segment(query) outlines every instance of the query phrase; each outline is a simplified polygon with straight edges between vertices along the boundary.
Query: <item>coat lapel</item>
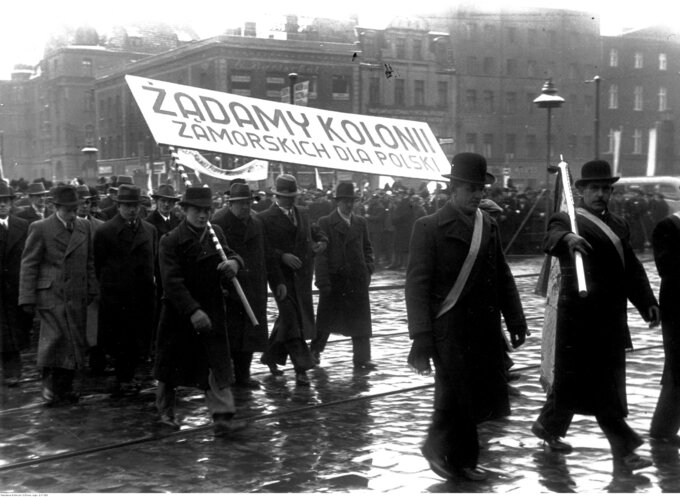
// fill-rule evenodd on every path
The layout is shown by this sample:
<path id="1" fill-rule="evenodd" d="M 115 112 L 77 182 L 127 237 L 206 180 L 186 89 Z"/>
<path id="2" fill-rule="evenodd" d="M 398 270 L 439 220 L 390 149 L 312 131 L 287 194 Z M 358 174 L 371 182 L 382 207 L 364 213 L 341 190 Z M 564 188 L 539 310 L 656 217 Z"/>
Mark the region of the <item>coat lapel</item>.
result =
<path id="1" fill-rule="evenodd" d="M 87 230 L 86 226 L 88 222 L 77 217 L 74 223 L 74 228 L 73 233 L 71 233 L 69 242 L 66 249 L 65 256 L 66 257 L 80 246 L 83 242 L 87 241 L 88 237 Z M 61 226 L 64 232 L 68 233 L 65 227 Z"/>
<path id="2" fill-rule="evenodd" d="M 9 216 L 8 228 L 6 246 L 6 252 L 9 252 L 12 248 L 22 237 L 25 231 L 21 229 L 18 225 L 16 221 L 13 222 L 13 216 Z"/>

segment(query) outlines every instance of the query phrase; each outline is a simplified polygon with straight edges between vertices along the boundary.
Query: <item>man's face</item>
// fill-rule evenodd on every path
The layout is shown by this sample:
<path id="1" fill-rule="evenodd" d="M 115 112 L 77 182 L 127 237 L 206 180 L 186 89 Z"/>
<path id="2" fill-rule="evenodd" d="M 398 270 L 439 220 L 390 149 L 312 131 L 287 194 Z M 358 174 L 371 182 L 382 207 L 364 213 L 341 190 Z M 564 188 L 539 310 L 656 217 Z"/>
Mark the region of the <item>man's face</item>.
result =
<path id="1" fill-rule="evenodd" d="M 82 218 L 85 218 L 90 214 L 91 210 L 91 206 L 92 204 L 90 199 L 85 199 L 78 205 L 77 210 L 77 215 Z"/>
<path id="2" fill-rule="evenodd" d="M 166 217 L 170 214 L 175 204 L 175 200 L 170 199 L 161 197 L 156 200 L 157 206 L 159 213 Z"/>
<path id="3" fill-rule="evenodd" d="M 13 204 L 13 199 L 12 199 L 8 197 L 0 197 L 0 219 L 4 219 L 8 217 Z"/>
<path id="4" fill-rule="evenodd" d="M 466 214 L 470 214 L 475 213 L 480 203 L 483 196 L 484 185 L 480 185 L 468 183 L 462 183 L 453 190 L 452 201 L 453 205 L 459 208 Z"/>
<path id="5" fill-rule="evenodd" d="M 352 212 L 355 203 L 355 199 L 351 198 L 341 198 L 337 199 L 337 203 L 339 211 L 345 216 L 349 216 Z"/>
<path id="6" fill-rule="evenodd" d="M 139 216 L 140 208 L 140 204 L 135 202 L 136 203 L 120 203 L 118 206 L 118 211 L 123 219 L 127 222 L 135 221 Z"/>
<path id="7" fill-rule="evenodd" d="M 608 182 L 592 182 L 585 185 L 581 188 L 581 190 L 583 201 L 586 207 L 597 212 L 602 212 L 607 208 L 612 192 L 613 186 Z"/>
<path id="8" fill-rule="evenodd" d="M 78 206 L 69 206 L 57 205 L 56 208 L 58 214 L 61 219 L 66 222 L 71 222 L 75 219 Z"/>
<path id="9" fill-rule="evenodd" d="M 212 208 L 201 208 L 194 206 L 189 205 L 184 208 L 185 213 L 187 222 L 195 228 L 202 229 L 206 227 L 211 215 Z"/>
<path id="10" fill-rule="evenodd" d="M 250 217 L 251 205 L 251 199 L 246 199 L 244 200 L 229 201 L 229 208 L 232 213 L 239 219 L 245 221 Z"/>
<path id="11" fill-rule="evenodd" d="M 31 201 L 32 206 L 38 210 L 40 210 L 44 209 L 46 200 L 46 195 L 44 194 L 40 194 L 42 195 L 29 195 L 30 203 Z"/>
<path id="12" fill-rule="evenodd" d="M 277 204 L 286 209 L 289 209 L 294 205 L 296 198 L 295 196 L 287 196 L 277 195 L 276 198 Z"/>

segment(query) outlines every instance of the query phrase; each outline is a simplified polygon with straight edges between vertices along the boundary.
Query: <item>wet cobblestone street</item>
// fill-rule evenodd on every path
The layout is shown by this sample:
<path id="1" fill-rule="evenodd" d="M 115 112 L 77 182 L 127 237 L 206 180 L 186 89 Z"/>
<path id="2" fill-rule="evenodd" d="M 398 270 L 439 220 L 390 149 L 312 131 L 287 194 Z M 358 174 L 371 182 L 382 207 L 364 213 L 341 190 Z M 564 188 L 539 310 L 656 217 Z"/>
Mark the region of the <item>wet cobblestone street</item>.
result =
<path id="1" fill-rule="evenodd" d="M 647 440 L 637 453 L 653 460 L 655 465 L 637 473 L 635 478 L 614 479 L 609 447 L 594 418 L 576 416 L 566 439 L 575 449 L 568 456 L 546 452 L 529 429 L 546 397 L 538 380 L 544 300 L 533 293 L 541 257 L 511 260 L 532 334 L 521 349 L 511 354 L 521 378 L 513 383 L 522 394 L 511 398 L 513 411 L 509 418 L 480 425 L 481 465 L 493 473 L 486 482 L 444 481 L 432 472 L 419 451 L 431 416 L 433 378 L 419 376 L 410 371 L 405 362 L 410 347 L 402 288 L 372 291 L 373 326 L 372 355 L 380 369 L 361 373 L 352 369 L 351 341 L 333 335 L 319 366 L 310 372 L 311 387 L 296 387 L 292 369 L 287 365 L 284 376 L 274 377 L 254 358 L 253 376 L 263 383 L 259 391 L 235 391 L 239 418 L 248 419 L 249 427 L 228 438 L 215 438 L 201 391 L 180 389 L 177 410 L 182 429 L 176 433 L 158 424 L 154 403 L 154 386 L 150 377 L 136 398 L 112 399 L 106 391 L 112 378 L 83 379 L 84 396 L 77 405 L 49 409 L 42 406 L 34 350 L 27 354 L 25 376 L 18 388 L 3 389 L 0 411 L 0 488 L 3 492 L 100 493 L 189 492 L 193 493 L 300 492 L 397 492 L 409 495 L 426 492 L 544 493 L 549 492 L 680 492 L 680 460 L 677 450 L 650 446 L 648 436 L 649 422 L 656 403 L 663 360 L 660 328 L 650 330 L 636 312 L 628 311 L 635 350 L 628 355 L 628 380 L 629 424 Z M 373 287 L 403 283 L 403 273 L 384 271 L 374 276 Z M 658 276 L 649 252 L 640 256 L 658 296 Z"/>

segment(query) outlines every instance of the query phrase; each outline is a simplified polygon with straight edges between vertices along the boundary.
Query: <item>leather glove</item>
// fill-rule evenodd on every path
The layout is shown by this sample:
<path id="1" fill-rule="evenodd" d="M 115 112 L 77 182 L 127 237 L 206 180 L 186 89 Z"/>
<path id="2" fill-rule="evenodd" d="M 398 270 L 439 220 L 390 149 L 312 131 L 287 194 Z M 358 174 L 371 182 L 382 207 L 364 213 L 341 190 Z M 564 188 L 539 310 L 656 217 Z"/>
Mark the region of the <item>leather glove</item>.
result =
<path id="1" fill-rule="evenodd" d="M 429 375 L 432 371 L 430 360 L 434 355 L 435 349 L 433 336 L 429 333 L 422 333 L 415 336 L 412 343 L 412 346 L 407 359 L 409 366 L 419 374 L 424 375 Z"/>
<path id="2" fill-rule="evenodd" d="M 277 285 L 275 295 L 277 301 L 281 301 L 285 299 L 287 295 L 287 288 L 285 284 L 282 283 Z"/>
<path id="3" fill-rule="evenodd" d="M 520 331 L 511 331 L 510 334 L 511 342 L 513 349 L 516 349 L 526 342 L 525 341 L 527 334 L 528 334 L 525 329 Z"/>
<path id="4" fill-rule="evenodd" d="M 660 324 L 661 320 L 661 313 L 659 307 L 655 305 L 651 305 L 647 310 L 647 316 L 644 316 L 645 321 L 647 321 L 650 328 L 656 327 Z"/>
<path id="5" fill-rule="evenodd" d="M 235 260 L 231 259 L 226 261 L 221 262 L 217 267 L 218 271 L 220 272 L 229 279 L 231 279 L 235 277 L 239 269 L 239 263 Z"/>
<path id="6" fill-rule="evenodd" d="M 202 309 L 198 309 L 191 315 L 190 319 L 193 326 L 196 332 L 200 334 L 211 330 L 211 322 L 209 317 Z"/>
<path id="7" fill-rule="evenodd" d="M 584 255 L 586 255 L 592 250 L 592 246 L 582 237 L 573 233 L 568 233 L 564 238 L 570 253 L 573 258 L 576 250 Z"/>
<path id="8" fill-rule="evenodd" d="M 285 265 L 294 270 L 299 270 L 302 266 L 302 262 L 298 257 L 293 254 L 289 253 L 284 253 L 282 256 L 282 261 Z"/>

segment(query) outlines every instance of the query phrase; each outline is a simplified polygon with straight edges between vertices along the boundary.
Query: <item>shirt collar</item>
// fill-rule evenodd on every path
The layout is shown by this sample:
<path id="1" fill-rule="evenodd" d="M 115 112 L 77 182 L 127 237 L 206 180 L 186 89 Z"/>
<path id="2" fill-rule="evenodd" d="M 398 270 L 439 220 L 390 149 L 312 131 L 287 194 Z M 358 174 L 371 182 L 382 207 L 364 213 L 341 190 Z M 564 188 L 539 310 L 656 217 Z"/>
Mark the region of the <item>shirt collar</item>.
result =
<path id="1" fill-rule="evenodd" d="M 349 225 L 351 225 L 352 213 L 351 215 L 351 212 L 349 216 L 345 216 L 340 210 L 341 209 L 337 208 L 337 212 L 341 218 L 342 219 Z"/>
<path id="2" fill-rule="evenodd" d="M 0 224 L 5 226 L 8 227 L 8 217 L 4 218 L 0 218 Z"/>

